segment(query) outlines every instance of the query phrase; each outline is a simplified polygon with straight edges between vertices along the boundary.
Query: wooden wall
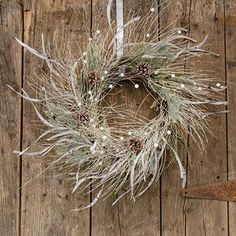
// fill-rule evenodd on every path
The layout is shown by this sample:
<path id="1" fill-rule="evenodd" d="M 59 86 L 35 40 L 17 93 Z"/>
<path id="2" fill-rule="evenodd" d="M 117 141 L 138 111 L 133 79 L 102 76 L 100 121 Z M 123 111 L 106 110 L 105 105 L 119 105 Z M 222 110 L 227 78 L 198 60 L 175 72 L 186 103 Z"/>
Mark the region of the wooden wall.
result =
<path id="1" fill-rule="evenodd" d="M 103 27 L 106 23 L 106 8 L 107 0 L 0 0 L 0 136 L 0 236 L 160 236 L 203 236 L 232 236 L 236 235 L 236 203 L 231 203 L 203 200 L 187 200 L 181 197 L 179 193 L 181 186 L 177 165 L 173 163 L 165 172 L 160 181 L 152 186 L 150 190 L 134 203 L 124 198 L 112 208 L 111 204 L 114 199 L 110 199 L 100 202 L 91 209 L 80 212 L 71 212 L 70 210 L 86 204 L 91 200 L 92 196 L 83 196 L 70 193 L 70 186 L 59 177 L 54 175 L 52 171 L 44 172 L 38 178 L 37 174 L 44 170 L 50 163 L 50 159 L 39 159 L 31 157 L 22 157 L 18 158 L 11 153 L 15 148 L 19 150 L 31 144 L 38 134 L 38 129 L 34 128 L 38 122 L 31 106 L 5 87 L 7 83 L 16 89 L 23 87 L 29 91 L 31 90 L 26 83 L 28 76 L 34 71 L 39 71 L 45 65 L 29 53 L 21 49 L 15 40 L 15 36 L 32 47 L 40 48 L 41 33 L 43 32 L 47 41 L 51 40 L 56 29 L 62 30 L 63 34 L 77 42 L 82 43 L 85 35 L 84 24 L 90 26 L 92 30 L 96 30 L 96 21 L 95 14 L 101 18 Z M 182 160 L 187 170 L 187 186 L 194 186 L 236 178 L 236 84 L 236 4 L 235 0 L 174 0 L 167 6 L 164 0 L 156 0 L 154 5 L 161 4 L 160 11 L 166 8 L 158 24 L 161 30 L 174 21 L 179 25 L 187 28 L 190 36 L 200 40 L 207 34 L 209 35 L 207 46 L 209 50 L 219 53 L 221 57 L 210 60 L 206 58 L 196 62 L 196 67 L 212 70 L 223 82 L 228 82 L 228 88 L 225 95 L 229 102 L 228 108 L 231 112 L 226 116 L 217 117 L 212 119 L 211 128 L 214 135 L 209 135 L 207 144 L 206 153 L 201 153 L 190 140 L 189 145 L 191 151 L 189 155 L 182 150 Z M 150 0 L 124 0 L 124 18 L 126 20 L 130 9 L 141 9 L 141 16 L 148 12 L 154 3 Z M 133 88 L 126 86 L 122 101 L 128 106 L 139 106 L 133 99 L 143 97 L 143 91 L 136 93 Z M 142 107 L 142 114 L 148 113 L 149 108 Z M 23 185 L 34 177 L 36 178 L 28 184 Z M 116 17 L 114 8 L 113 17 Z"/>

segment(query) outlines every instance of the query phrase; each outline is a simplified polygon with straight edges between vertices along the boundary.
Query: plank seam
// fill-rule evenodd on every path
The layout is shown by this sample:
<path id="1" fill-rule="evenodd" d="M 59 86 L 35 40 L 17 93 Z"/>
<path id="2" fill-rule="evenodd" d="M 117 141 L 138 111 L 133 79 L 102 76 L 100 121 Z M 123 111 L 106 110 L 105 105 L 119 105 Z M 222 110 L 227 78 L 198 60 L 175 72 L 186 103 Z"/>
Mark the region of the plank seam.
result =
<path id="1" fill-rule="evenodd" d="M 224 32 L 224 56 L 225 76 L 224 81 L 225 79 L 225 84 L 228 85 L 227 82 L 228 78 L 227 69 L 227 55 L 226 57 L 227 52 L 227 48 L 226 25 L 226 2 L 227 1 L 223 0 L 223 11 L 224 17 L 223 15 L 224 24 L 223 22 Z M 228 148 L 228 116 L 227 112 L 225 116 L 226 120 L 226 168 L 227 174 L 226 179 L 229 180 L 229 165 Z M 227 202 L 227 235 L 229 236 L 230 234 L 229 216 L 229 202 Z M 225 93 L 225 99 L 227 102 L 228 98 L 228 93 L 226 88 Z M 226 105 L 226 110 L 228 110 L 228 105 Z"/>
<path id="2" fill-rule="evenodd" d="M 160 222 L 160 227 L 159 232 L 160 230 L 160 236 L 162 236 L 163 225 L 162 214 L 162 183 L 163 179 L 161 175 L 160 177 L 159 186 L 159 206 L 160 210 L 159 214 Z M 161 11 L 160 0 L 157 1 L 157 5 L 158 19 L 157 17 L 158 22 L 157 26 L 158 34 L 158 41 L 160 41 L 161 37 L 161 28 L 160 15 Z"/>
<path id="3" fill-rule="evenodd" d="M 2 13 L 2 6 L 0 1 L 0 24 L 2 25 L 3 24 Z"/>
<path id="4" fill-rule="evenodd" d="M 90 0 L 90 33 L 89 31 L 90 37 L 92 37 L 92 33 L 93 21 L 93 0 Z M 93 207 L 90 207 L 89 210 L 89 236 L 92 236 L 92 213 Z M 90 185 L 90 204 L 93 200 L 92 186 L 92 182 Z"/>
<path id="5" fill-rule="evenodd" d="M 189 157 L 189 153 L 188 149 L 189 151 L 190 141 L 190 135 L 188 134 L 187 140 L 187 144 L 186 161 L 186 176 L 187 174 L 186 183 L 186 188 L 188 184 L 188 173 Z M 187 235 L 187 219 L 186 208 L 187 200 L 185 197 L 184 202 L 183 208 L 184 216 L 184 232 L 185 236 Z M 188 19 L 188 36 L 190 36 L 191 26 L 191 12 L 192 4 L 192 0 L 189 0 L 189 6 Z M 188 127 L 188 131 L 190 132 L 190 127 Z M 185 1 L 187 7 L 187 2 L 188 0 Z M 185 62 L 185 69 L 187 65 L 186 64 Z M 187 16 L 187 12 L 186 11 L 186 14 Z M 187 8 L 185 9 L 187 10 Z"/>
<path id="6" fill-rule="evenodd" d="M 21 236 L 21 231 L 22 213 L 22 176 L 23 178 L 22 169 L 23 171 L 22 162 L 22 154 L 19 159 L 19 214 L 18 212 L 19 221 L 18 230 L 19 236 Z M 24 150 L 23 149 L 23 114 L 24 104 L 23 99 L 21 96 L 20 103 L 20 151 Z M 23 88 L 24 82 L 24 49 L 22 46 L 21 53 L 21 89 Z M 22 42 L 24 42 L 24 5 L 22 4 L 20 4 L 21 14 L 22 29 L 21 36 Z M 22 95 L 22 90 L 21 93 Z"/>
<path id="7" fill-rule="evenodd" d="M 115 8 L 116 16 L 116 21 L 117 33 L 119 33 L 119 37 L 117 37 L 116 48 L 117 52 L 117 56 L 118 58 L 122 56 L 123 54 L 124 33 L 124 29 L 121 28 L 124 26 L 124 4 L 123 0 L 116 0 Z M 117 210 L 118 222 L 119 235 L 122 235 L 121 223 L 120 214 L 120 204 L 118 201 L 117 205 L 118 204 Z M 118 32 L 121 31 L 120 33 Z"/>
<path id="8" fill-rule="evenodd" d="M 120 217 L 120 213 L 119 208 L 120 210 L 120 204 L 118 201 L 117 205 L 118 203 L 118 208 L 117 213 L 118 211 L 117 215 L 118 213 L 118 224 L 119 234 L 122 235 L 121 232 L 121 224 Z M 118 196 L 117 195 L 117 197 L 118 197 Z"/>

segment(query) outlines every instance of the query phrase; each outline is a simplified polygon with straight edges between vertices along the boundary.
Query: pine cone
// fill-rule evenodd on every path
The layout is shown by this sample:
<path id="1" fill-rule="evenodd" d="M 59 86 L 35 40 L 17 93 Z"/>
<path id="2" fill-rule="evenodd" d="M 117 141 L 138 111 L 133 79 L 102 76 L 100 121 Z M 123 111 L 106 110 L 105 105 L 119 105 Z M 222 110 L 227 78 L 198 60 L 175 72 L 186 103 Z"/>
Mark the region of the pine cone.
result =
<path id="1" fill-rule="evenodd" d="M 138 74 L 142 76 L 147 76 L 149 73 L 149 65 L 146 63 L 143 63 L 139 64 L 139 65 L 137 69 Z"/>
<path id="2" fill-rule="evenodd" d="M 68 108 L 69 110 L 72 114 L 74 118 L 74 119 L 78 121 L 78 124 L 84 124 L 88 122 L 89 120 L 89 115 L 85 112 L 83 110 L 82 112 L 80 108 L 74 104 L 70 104 L 69 106 L 68 104 Z"/>
<path id="3" fill-rule="evenodd" d="M 74 116 L 74 117 L 78 122 L 80 124 L 86 124 L 89 120 L 89 115 L 84 112 L 80 112 L 82 113 L 76 113 Z"/>
<path id="4" fill-rule="evenodd" d="M 165 116 L 166 115 L 168 114 L 168 103 L 164 98 L 161 103 L 161 108 L 163 111 Z"/>
<path id="5" fill-rule="evenodd" d="M 131 137 L 133 138 L 130 138 L 128 142 L 129 142 L 128 145 L 129 143 L 129 148 L 133 153 L 137 154 L 142 150 L 143 146 L 143 144 L 141 140 L 135 137 Z"/>
<path id="6" fill-rule="evenodd" d="M 99 82 L 99 78 L 97 73 L 94 71 L 90 71 L 92 72 L 89 72 L 88 76 L 88 80 L 89 84 L 93 87 Z"/>

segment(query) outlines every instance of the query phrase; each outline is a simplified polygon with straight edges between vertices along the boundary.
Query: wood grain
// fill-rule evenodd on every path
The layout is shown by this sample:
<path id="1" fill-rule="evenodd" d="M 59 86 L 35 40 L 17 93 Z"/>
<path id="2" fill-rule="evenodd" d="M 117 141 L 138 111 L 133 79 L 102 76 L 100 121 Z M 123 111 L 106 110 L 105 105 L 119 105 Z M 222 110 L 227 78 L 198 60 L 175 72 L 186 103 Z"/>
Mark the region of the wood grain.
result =
<path id="1" fill-rule="evenodd" d="M 19 235 L 19 223 L 20 197 L 19 193 L 20 175 L 20 158 L 13 155 L 13 151 L 16 149 L 20 150 L 21 116 L 21 101 L 20 97 L 10 90 L 7 86 L 8 85 L 12 86 L 15 90 L 20 90 L 22 74 L 21 75 L 22 61 L 22 50 L 16 45 L 15 36 L 21 39 L 22 33 L 22 11 L 21 6 L 14 1 L 10 2 L 4 1 L 0 3 L 0 92 L 1 96 L 0 105 L 0 151 L 0 214 L 0 235 Z"/>
<path id="2" fill-rule="evenodd" d="M 226 49 L 226 67 L 227 83 L 228 87 L 227 88 L 228 110 L 230 110 L 227 121 L 228 121 L 227 127 L 228 141 L 228 171 L 229 171 L 228 175 L 229 179 L 236 179 L 236 161 L 235 157 L 236 153 L 236 138 L 235 134 L 236 130 L 235 120 L 236 110 L 236 98 L 235 94 L 236 82 L 235 75 L 236 77 L 236 65 L 235 61 L 236 55 L 236 45 L 235 41 L 236 31 L 236 2 L 233 0 L 226 1 L 225 22 L 225 27 Z M 236 231 L 236 227 L 235 223 L 236 219 L 236 204 L 232 203 L 229 203 L 229 235 L 234 235 Z"/>
<path id="3" fill-rule="evenodd" d="M 92 235 L 159 235 L 160 231 L 160 218 L 159 185 L 157 182 L 146 195 L 145 194 L 134 203 L 131 199 L 122 198 L 113 208 L 111 205 L 115 199 L 115 197 L 111 198 L 102 202 L 101 201 L 92 208 Z M 149 117 L 153 116 L 153 112 L 150 110 L 151 102 L 149 98 L 140 108 L 140 104 L 147 95 L 147 91 L 141 86 L 139 90 L 135 89 L 133 83 L 126 82 L 121 85 L 122 87 L 117 91 L 118 95 L 112 97 L 112 103 L 118 105 L 124 105 L 126 109 L 136 112 L 139 107 L 139 114 Z M 148 12 L 152 6 L 150 2 L 144 3 L 141 4 L 140 1 L 124 2 L 124 19 L 127 23 L 129 11 L 132 5 L 132 10 L 138 10 L 141 16 Z M 101 12 L 102 25 L 106 25 L 107 23 L 106 15 L 104 16 L 106 4 L 102 1 L 93 1 L 93 12 Z M 144 4 L 144 7 L 140 7 Z M 92 29 L 96 31 L 96 28 Z M 139 33 L 145 33 L 144 31 Z"/>
<path id="4" fill-rule="evenodd" d="M 89 220 L 90 219 L 89 210 L 78 212 L 71 212 L 72 209 L 81 207 L 89 203 L 89 197 L 70 193 L 72 186 L 62 179 L 64 178 L 59 176 L 51 168 L 22 188 L 22 235 L 35 235 L 39 236 L 44 235 L 51 236 L 49 235 L 68 236 L 77 235 L 84 236 L 89 235 L 90 231 Z M 85 34 L 82 22 L 84 10 L 88 15 L 88 22 L 83 22 L 90 24 L 90 1 L 67 1 L 35 0 L 33 1 L 26 1 L 24 7 L 24 38 L 26 43 L 32 47 L 41 50 L 41 33 L 44 33 L 45 41 L 49 42 L 52 40 L 55 30 L 59 30 L 62 45 L 71 39 L 74 43 L 83 41 Z M 31 105 L 24 102 L 24 120 L 23 125 L 24 129 L 23 140 L 24 147 L 28 146 L 39 134 L 39 130 L 35 125 L 39 124 Z M 23 178 L 22 182 L 25 183 L 30 180 L 47 167 L 51 163 L 52 158 L 39 159 L 32 157 L 23 157 Z M 46 68 L 44 62 L 39 60 L 29 53 L 25 51 L 24 70 L 24 86 L 26 90 L 32 92 L 26 83 L 29 75 L 35 71 L 40 74 Z"/>
<path id="5" fill-rule="evenodd" d="M 91 212 L 92 210 L 91 217 L 92 215 L 91 228 L 92 236 L 103 236 L 107 235 L 112 236 L 116 236 L 120 235 L 119 222 L 119 218 L 118 205 L 113 207 L 112 204 L 116 199 L 116 196 L 112 196 L 105 200 L 101 200 L 97 202 L 95 206 L 92 207 Z M 92 3 L 92 33 L 99 29 L 99 30 L 103 31 L 104 27 L 108 27 L 107 14 L 107 0 L 93 0 Z M 114 0 L 112 16 L 112 21 L 115 16 L 115 11 L 114 7 L 116 2 Z M 116 98 L 114 98 L 114 102 L 118 101 L 116 96 Z M 120 98 L 120 103 L 122 100 Z"/>
<path id="6" fill-rule="evenodd" d="M 147 235 L 152 236 L 156 236 L 160 235 L 160 187 L 159 182 L 154 182 L 151 188 L 133 203 L 132 199 L 123 197 L 119 203 L 119 207 L 120 227 L 121 235 L 137 236 L 142 236 Z M 127 109 L 130 109 L 136 112 L 138 108 L 140 114 L 149 118 L 154 117 L 154 112 L 150 108 L 152 103 L 152 99 L 148 99 L 142 104 L 143 99 L 147 96 L 147 91 L 142 87 L 135 89 L 133 83 L 127 83 L 124 88 L 125 90 L 125 102 Z M 124 1 L 124 19 L 126 23 L 130 16 L 132 16 L 128 14 L 132 13 L 136 16 L 144 16 L 153 6 L 153 1 L 145 1 L 132 0 L 128 1 Z M 146 32 L 142 29 L 137 33 L 145 35 L 151 32 Z M 157 30 L 158 26 L 158 21 L 156 24 L 153 30 Z"/>
<path id="7" fill-rule="evenodd" d="M 182 181 L 180 177 L 179 169 L 178 165 L 175 160 L 169 156 L 167 158 L 167 167 L 163 174 L 162 178 L 161 187 L 161 201 L 162 213 L 161 217 L 162 225 L 162 235 L 168 236 L 170 235 L 177 236 L 177 235 L 181 236 L 185 235 L 186 222 L 185 209 L 185 199 L 180 195 L 180 191 L 182 187 Z M 182 27 L 188 30 L 187 35 L 189 35 L 190 11 L 191 6 L 190 1 L 181 0 L 173 4 L 163 4 L 167 1 L 161 1 L 160 4 L 160 29 L 165 31 L 174 27 Z M 183 145 L 179 145 L 179 155 L 186 170 L 187 160 L 187 150 Z M 189 138 L 186 134 L 186 140 Z"/>
<path id="8" fill-rule="evenodd" d="M 180 182 L 177 165 L 173 164 L 167 169 L 162 178 L 161 186 L 156 182 L 151 189 L 135 202 L 124 198 L 112 208 L 111 204 L 117 197 L 101 201 L 90 210 L 79 212 L 71 212 L 70 210 L 89 203 L 90 197 L 70 193 L 71 186 L 52 170 L 44 173 L 19 190 L 20 182 L 26 183 L 51 163 L 51 158 L 39 159 L 31 157 L 23 157 L 22 166 L 20 160 L 13 155 L 11 151 L 21 148 L 21 142 L 25 148 L 39 135 L 39 129 L 35 126 L 39 124 L 31 105 L 25 102 L 21 103 L 21 99 L 7 88 L 6 83 L 18 90 L 21 86 L 23 73 L 24 88 L 34 94 L 27 84 L 28 76 L 34 71 L 40 73 L 47 68 L 44 63 L 20 48 L 16 43 L 14 37 L 18 37 L 34 48 L 41 50 L 41 33 L 44 33 L 46 41 L 52 40 L 55 30 L 60 30 L 63 44 L 68 39 L 78 43 L 84 43 L 85 31 L 83 26 L 93 20 L 91 25 L 93 30 L 105 28 L 106 22 L 106 0 L 4 0 L 0 1 L 0 112 L 0 149 L 0 235 L 19 236 L 56 236 L 108 236 L 156 236 L 160 235 L 167 236 L 199 236 L 203 235 L 218 236 L 235 235 L 236 204 L 230 203 L 227 209 L 227 203 L 207 200 L 185 200 L 179 196 Z M 236 179 L 236 163 L 235 159 L 236 151 L 235 123 L 236 105 L 235 84 L 236 64 L 235 59 L 236 43 L 235 39 L 236 15 L 236 5 L 235 0 L 177 0 L 172 2 L 161 17 L 160 26 L 164 27 L 175 20 L 177 25 L 186 26 L 190 29 L 190 36 L 200 40 L 209 33 L 207 49 L 219 53 L 219 58 L 205 57 L 199 62 L 195 61 L 195 66 L 213 71 L 224 83 L 225 73 L 228 84 L 227 97 L 229 101 L 227 123 L 224 116 L 212 118 L 211 127 L 214 136 L 209 135 L 205 153 L 201 153 L 194 143 L 190 142 L 190 155 L 186 160 L 186 155 L 182 149 L 182 161 L 187 162 L 188 178 L 188 187 L 192 187 L 222 181 L 227 178 L 227 170 L 229 179 Z M 123 93 L 112 100 L 135 111 L 139 106 L 141 101 L 146 95 L 146 91 L 142 89 L 136 90 L 131 83 L 123 83 Z M 136 0 L 124 1 L 124 15 L 126 21 L 129 12 L 141 9 L 140 15 L 144 15 L 152 7 L 152 1 Z M 141 114 L 151 116 L 150 107 L 147 102 L 140 109 Z M 23 104 L 23 121 L 21 126 L 21 106 Z M 91 17 L 91 9 L 100 19 Z M 20 138 L 23 124 L 23 140 Z M 155 1 L 163 4 L 164 0 Z M 102 26 L 96 25 L 99 20 Z M 87 19 L 83 18 L 86 11 Z M 228 161 L 227 158 L 227 144 L 228 146 Z"/>
<path id="9" fill-rule="evenodd" d="M 190 27 L 191 36 L 199 40 L 203 39 L 207 33 L 209 36 L 206 49 L 220 54 L 220 58 L 205 57 L 200 60 L 196 60 L 194 66 L 200 69 L 205 69 L 213 72 L 215 76 L 224 83 L 225 77 L 225 72 L 224 68 L 225 63 L 224 58 L 224 6 L 223 1 L 219 0 L 210 1 L 206 0 L 197 1 L 193 0 L 191 4 Z M 213 135 L 208 134 L 208 141 L 206 144 L 206 151 L 203 153 L 200 152 L 196 144 L 191 141 L 190 144 L 190 155 L 188 165 L 188 187 L 190 187 L 212 183 L 226 179 L 227 167 L 226 144 L 226 121 L 225 116 L 216 116 L 211 119 L 210 126 Z M 210 201 L 206 200 L 187 200 L 186 209 L 186 231 L 187 235 L 195 235 L 197 231 L 197 235 L 227 235 L 227 203 L 225 202 Z M 222 107 L 218 109 L 225 109 Z"/>

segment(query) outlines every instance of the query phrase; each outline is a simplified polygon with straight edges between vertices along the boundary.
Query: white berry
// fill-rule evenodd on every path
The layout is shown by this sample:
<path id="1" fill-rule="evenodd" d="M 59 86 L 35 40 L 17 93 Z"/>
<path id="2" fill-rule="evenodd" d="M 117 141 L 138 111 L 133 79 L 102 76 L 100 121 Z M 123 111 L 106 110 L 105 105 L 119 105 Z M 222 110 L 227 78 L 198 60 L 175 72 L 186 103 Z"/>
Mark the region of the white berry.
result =
<path id="1" fill-rule="evenodd" d="M 216 86 L 219 87 L 222 85 L 219 83 L 217 83 Z"/>
<path id="2" fill-rule="evenodd" d="M 171 78 L 175 78 L 175 74 L 171 74 Z"/>
<path id="3" fill-rule="evenodd" d="M 150 37 L 150 34 L 148 33 L 147 32 L 146 37 Z"/>
<path id="4" fill-rule="evenodd" d="M 104 71 L 104 74 L 108 74 L 108 71 Z"/>
<path id="5" fill-rule="evenodd" d="M 111 85 L 110 83 L 109 88 L 112 89 L 113 87 L 112 83 Z"/>
<path id="6" fill-rule="evenodd" d="M 185 85 L 183 84 L 180 85 L 181 88 L 185 88 Z"/>
<path id="7" fill-rule="evenodd" d="M 105 140 L 107 138 L 104 134 L 102 138 Z"/>
<path id="8" fill-rule="evenodd" d="M 121 142 L 123 139 L 124 141 L 124 137 L 120 137 Z"/>
<path id="9" fill-rule="evenodd" d="M 155 11 L 155 8 L 151 8 L 150 11 L 153 12 Z"/>
<path id="10" fill-rule="evenodd" d="M 133 133 L 130 131 L 129 130 L 128 135 L 131 135 Z"/>
<path id="11" fill-rule="evenodd" d="M 124 77 L 125 76 L 123 72 L 122 74 L 121 72 L 120 77 Z"/>
<path id="12" fill-rule="evenodd" d="M 198 87 L 198 90 L 201 91 L 203 89 L 200 87 Z"/>
<path id="13" fill-rule="evenodd" d="M 167 134 L 170 135 L 171 133 L 171 131 L 169 130 L 167 130 Z"/>
<path id="14" fill-rule="evenodd" d="M 88 94 L 91 95 L 92 93 L 91 89 L 89 92 L 88 90 Z"/>
<path id="15" fill-rule="evenodd" d="M 135 88 L 139 88 L 139 84 L 135 84 Z"/>
<path id="16" fill-rule="evenodd" d="M 99 34 L 102 32 L 99 30 L 97 30 L 96 33 Z"/>

